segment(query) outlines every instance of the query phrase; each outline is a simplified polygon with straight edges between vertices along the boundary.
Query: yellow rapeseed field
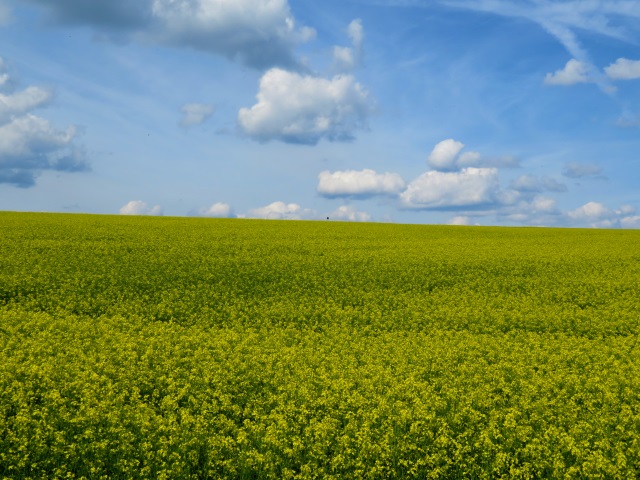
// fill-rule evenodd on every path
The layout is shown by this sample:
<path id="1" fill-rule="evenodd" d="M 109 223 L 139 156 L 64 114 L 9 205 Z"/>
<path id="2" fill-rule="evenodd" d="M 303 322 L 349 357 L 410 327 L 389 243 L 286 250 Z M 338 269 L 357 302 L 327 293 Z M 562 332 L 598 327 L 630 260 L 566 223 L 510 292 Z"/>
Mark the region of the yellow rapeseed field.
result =
<path id="1" fill-rule="evenodd" d="M 638 479 L 640 467 L 640 231 L 430 226 L 10 213 L 0 212 L 0 478 L 13 479 L 314 479 L 498 479 Z"/>

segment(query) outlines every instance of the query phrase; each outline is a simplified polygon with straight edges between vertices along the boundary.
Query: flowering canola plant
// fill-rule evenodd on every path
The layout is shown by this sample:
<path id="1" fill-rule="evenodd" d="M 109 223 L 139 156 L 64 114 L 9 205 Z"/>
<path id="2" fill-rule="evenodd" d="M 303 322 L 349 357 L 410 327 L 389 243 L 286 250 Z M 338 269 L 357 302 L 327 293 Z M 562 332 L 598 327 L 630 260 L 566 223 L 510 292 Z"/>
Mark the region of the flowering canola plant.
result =
<path id="1" fill-rule="evenodd" d="M 0 246 L 0 478 L 314 479 L 639 478 L 640 471 L 640 231 L 460 227 L 185 218 L 116 217 L 2 212 Z"/>

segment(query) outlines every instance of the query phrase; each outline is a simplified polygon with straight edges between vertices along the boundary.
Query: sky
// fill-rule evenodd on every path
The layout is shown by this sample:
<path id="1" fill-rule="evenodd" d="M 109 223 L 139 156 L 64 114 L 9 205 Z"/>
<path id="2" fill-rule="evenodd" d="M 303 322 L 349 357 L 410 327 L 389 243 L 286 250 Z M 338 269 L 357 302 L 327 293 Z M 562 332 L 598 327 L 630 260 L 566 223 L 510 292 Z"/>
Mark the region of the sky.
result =
<path id="1" fill-rule="evenodd" d="M 633 0 L 228 0 L 0 0 L 0 210 L 113 214 L 363 221 L 426 224 L 640 228 L 640 2 Z"/>

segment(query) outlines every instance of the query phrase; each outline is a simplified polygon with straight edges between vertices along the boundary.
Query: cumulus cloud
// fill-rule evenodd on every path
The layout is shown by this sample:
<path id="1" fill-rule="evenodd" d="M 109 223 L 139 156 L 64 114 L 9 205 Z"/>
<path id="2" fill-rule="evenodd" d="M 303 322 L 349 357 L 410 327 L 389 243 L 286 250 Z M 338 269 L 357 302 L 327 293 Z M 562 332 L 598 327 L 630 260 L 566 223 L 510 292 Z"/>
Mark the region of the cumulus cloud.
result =
<path id="1" fill-rule="evenodd" d="M 335 220 L 355 222 L 370 222 L 372 218 L 371 215 L 365 212 L 359 211 L 353 206 L 348 206 L 346 205 L 338 207 L 334 212 L 328 215 L 331 220 Z"/>
<path id="2" fill-rule="evenodd" d="M 278 140 L 289 143 L 315 145 L 322 139 L 333 141 L 347 141 L 353 139 L 356 130 L 365 128 L 372 109 L 368 94 L 358 82 L 350 75 L 340 75 L 327 79 L 297 73 L 275 68 L 265 73 L 261 79 L 257 96 L 258 102 L 250 108 L 242 108 L 238 114 L 238 123 L 245 134 L 258 141 Z"/>
<path id="3" fill-rule="evenodd" d="M 415 209 L 432 209 L 471 208 L 501 203 L 503 194 L 500 189 L 498 174 L 498 170 L 494 168 L 473 168 L 469 167 L 458 172 L 451 172 L 429 171 L 423 174 L 409 184 L 406 190 L 399 195 L 404 207 Z"/>
<path id="4" fill-rule="evenodd" d="M 612 64 L 605 68 L 605 72 L 609 78 L 617 80 L 625 80 L 640 79 L 640 60 L 631 60 L 623 58 L 619 58 Z"/>
<path id="5" fill-rule="evenodd" d="M 606 207 L 602 203 L 594 202 L 589 202 L 574 210 L 568 212 L 569 217 L 575 220 L 586 220 L 591 221 L 611 218 L 614 214 L 614 212 Z"/>
<path id="6" fill-rule="evenodd" d="M 550 177 L 546 176 L 539 177 L 534 175 L 522 175 L 511 182 L 510 187 L 515 190 L 526 193 L 540 193 L 545 191 L 554 192 L 565 192 L 568 190 L 566 185 L 563 184 Z"/>
<path id="7" fill-rule="evenodd" d="M 583 164 L 572 162 L 565 165 L 562 171 L 562 175 L 566 177 L 575 179 L 591 177 L 592 178 L 602 178 L 602 170 L 599 166 L 591 164 Z"/>
<path id="8" fill-rule="evenodd" d="M 544 80 L 545 85 L 564 86 L 568 86 L 580 83 L 587 83 L 591 81 L 589 74 L 590 66 L 585 63 L 575 59 L 570 59 L 563 69 L 558 70 L 554 73 L 548 73 Z"/>
<path id="9" fill-rule="evenodd" d="M 329 198 L 346 197 L 365 198 L 378 195 L 395 195 L 402 191 L 405 187 L 405 183 L 401 176 L 395 173 L 377 173 L 375 170 L 365 169 L 361 171 L 349 170 L 332 172 L 324 171 L 319 174 L 319 183 L 317 189 L 321 195 Z"/>
<path id="10" fill-rule="evenodd" d="M 438 143 L 434 148 L 428 157 L 427 162 L 431 168 L 438 170 L 451 170 L 455 168 L 455 164 L 459 154 L 465 145 L 461 142 L 452 139 L 448 139 Z"/>
<path id="11" fill-rule="evenodd" d="M 566 222 L 566 216 L 559 210 L 555 199 L 542 195 L 536 195 L 534 196 L 513 194 L 513 190 L 499 191 L 496 196 L 498 200 L 491 208 L 478 210 L 467 210 L 464 214 L 465 218 L 469 218 L 469 222 L 479 216 L 495 215 L 499 223 L 529 225 L 561 225 Z"/>
<path id="12" fill-rule="evenodd" d="M 446 139 L 437 144 L 427 158 L 428 165 L 433 169 L 443 171 L 449 171 L 458 170 L 471 167 L 482 168 L 517 168 L 521 165 L 518 159 L 510 156 L 500 157 L 484 157 L 477 151 L 462 152 L 465 146 L 464 143 L 451 139 Z"/>
<path id="13" fill-rule="evenodd" d="M 224 56 L 230 59 L 239 61 L 249 66 L 261 69 L 276 65 L 290 67 L 299 64 L 292 53 L 295 46 L 312 38 L 315 32 L 309 28 L 297 28 L 287 0 L 135 0 L 116 0 L 87 2 L 87 0 L 27 0 L 47 8 L 50 20 L 58 23 L 88 25 L 119 37 L 126 36 L 178 47 L 186 47 Z"/>
<path id="14" fill-rule="evenodd" d="M 181 110 L 183 114 L 180 125 L 184 127 L 189 127 L 199 125 L 205 121 L 213 114 L 215 107 L 209 104 L 190 103 L 183 105 Z"/>
<path id="15" fill-rule="evenodd" d="M 48 120 L 34 114 L 34 110 L 44 107 L 50 102 L 52 95 L 50 91 L 39 87 L 30 86 L 23 90 L 15 91 L 9 89 L 10 79 L 4 68 L 4 64 L 0 58 L 0 133 L 0 184 L 4 183 L 23 188 L 27 188 L 35 185 L 36 179 L 44 170 L 51 170 L 73 172 L 88 170 L 88 165 L 83 148 L 73 143 L 77 135 L 76 127 L 70 126 L 63 130 L 56 129 Z"/>
<path id="16" fill-rule="evenodd" d="M 472 224 L 475 218 L 495 215 L 498 223 L 529 225 L 562 226 L 600 228 L 640 228 L 640 218 L 637 214 L 637 208 L 632 205 L 623 205 L 617 209 L 611 208 L 599 202 L 591 201 L 573 210 L 563 211 L 559 209 L 555 199 L 541 195 L 530 198 L 520 198 L 516 203 L 497 202 L 492 208 L 484 209 L 463 209 L 447 223 L 452 224 Z"/>
<path id="17" fill-rule="evenodd" d="M 360 19 L 356 19 L 351 22 L 347 28 L 347 32 L 352 44 L 352 47 L 334 46 L 333 52 L 334 62 L 334 66 L 337 70 L 348 71 L 353 69 L 361 63 L 363 54 L 363 50 L 364 28 Z"/>
<path id="18" fill-rule="evenodd" d="M 297 63 L 293 57 L 292 50 L 295 45 L 312 37 L 314 32 L 307 28 L 297 30 L 287 0 L 196 0 L 177 2 L 173 0 L 153 0 L 151 11 L 154 20 L 161 23 L 162 29 L 158 34 L 159 38 L 169 44 L 184 46 L 219 54 L 257 68 L 265 68 L 275 65 L 290 67 Z"/>
<path id="19" fill-rule="evenodd" d="M 39 87 L 31 86 L 24 90 L 7 95 L 0 93 L 0 123 L 5 123 L 18 116 L 28 113 L 49 103 L 52 97 L 51 91 Z M 9 79 L 8 74 L 4 73 L 2 85 L 7 83 Z"/>
<path id="20" fill-rule="evenodd" d="M 595 228 L 637 228 L 637 221 L 636 208 L 631 205 L 624 205 L 617 209 L 612 209 L 601 203 L 591 201 L 574 210 L 567 212 L 567 217 L 572 225 L 577 226 L 587 226 Z"/>
<path id="21" fill-rule="evenodd" d="M 222 202 L 218 202 L 208 207 L 204 208 L 199 211 L 201 216 L 216 218 L 231 218 L 235 216 L 233 212 L 233 208 L 229 204 Z"/>
<path id="22" fill-rule="evenodd" d="M 266 219 L 279 219 L 298 220 L 309 214 L 309 210 L 303 210 L 301 206 L 295 203 L 285 203 L 281 201 L 276 201 L 266 206 L 250 210 L 244 217 Z"/>
<path id="23" fill-rule="evenodd" d="M 122 215 L 138 215 L 159 216 L 163 214 L 162 208 L 160 205 L 150 206 L 145 202 L 140 200 L 134 200 L 129 202 L 119 209 L 119 213 Z"/>

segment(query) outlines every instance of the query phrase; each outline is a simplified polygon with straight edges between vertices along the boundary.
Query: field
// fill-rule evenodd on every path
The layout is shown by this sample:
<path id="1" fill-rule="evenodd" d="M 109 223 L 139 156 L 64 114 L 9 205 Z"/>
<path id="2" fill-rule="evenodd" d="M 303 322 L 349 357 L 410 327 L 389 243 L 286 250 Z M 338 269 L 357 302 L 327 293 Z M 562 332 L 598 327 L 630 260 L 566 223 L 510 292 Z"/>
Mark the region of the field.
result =
<path id="1" fill-rule="evenodd" d="M 640 464 L 640 231 L 497 228 L 34 214 L 0 212 L 0 478 L 20 479 L 89 478 L 229 479 L 394 478 L 470 479 L 475 478 L 639 478 Z"/>

